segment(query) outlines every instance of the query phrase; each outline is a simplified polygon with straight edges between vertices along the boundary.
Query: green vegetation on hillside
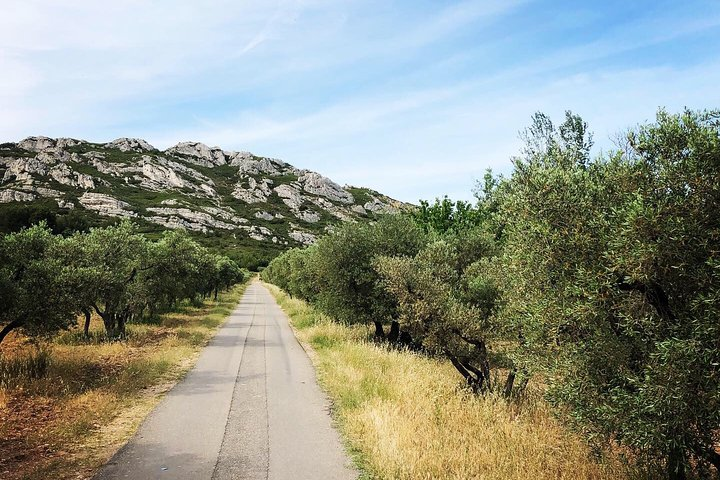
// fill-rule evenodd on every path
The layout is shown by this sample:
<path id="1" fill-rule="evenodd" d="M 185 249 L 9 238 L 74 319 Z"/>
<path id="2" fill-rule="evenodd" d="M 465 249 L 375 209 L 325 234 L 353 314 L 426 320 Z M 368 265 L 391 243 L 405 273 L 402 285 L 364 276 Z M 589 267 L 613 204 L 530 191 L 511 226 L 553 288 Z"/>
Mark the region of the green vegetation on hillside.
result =
<path id="1" fill-rule="evenodd" d="M 67 236 L 77 232 L 87 232 L 90 228 L 114 225 L 121 221 L 117 218 L 100 216 L 94 212 L 79 208 L 70 209 L 58 207 L 56 200 L 48 199 L 41 199 L 24 203 L 19 202 L 0 204 L 0 235 L 19 231 L 42 222 L 54 233 Z M 280 245 L 258 242 L 245 236 L 226 231 L 218 230 L 209 233 L 195 232 L 186 232 L 191 238 L 212 252 L 228 256 L 244 268 L 253 271 L 263 268 L 287 247 Z M 139 232 L 152 239 L 160 238 L 165 230 L 157 225 L 141 220 L 134 220 Z M 147 206 L 156 205 L 161 199 L 174 198 L 173 193 L 144 191 L 138 190 L 138 198 L 147 199 Z M 258 220 L 258 224 L 282 222 L 281 220 L 267 222 Z M 138 200 L 139 206 L 144 203 Z"/>
<path id="2" fill-rule="evenodd" d="M 13 158 L 22 157 L 31 157 L 35 155 L 35 153 L 23 149 L 19 147 L 13 143 L 0 143 L 0 156 L 15 157 Z"/>

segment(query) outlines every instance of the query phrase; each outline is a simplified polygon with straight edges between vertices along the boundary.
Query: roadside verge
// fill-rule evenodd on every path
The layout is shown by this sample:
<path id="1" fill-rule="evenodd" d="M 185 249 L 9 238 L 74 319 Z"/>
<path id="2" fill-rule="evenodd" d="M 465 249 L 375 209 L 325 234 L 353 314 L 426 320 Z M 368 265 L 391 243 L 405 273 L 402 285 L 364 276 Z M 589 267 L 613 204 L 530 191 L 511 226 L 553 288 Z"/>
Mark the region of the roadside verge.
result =
<path id="1" fill-rule="evenodd" d="M 37 378 L 24 374 L 4 378 L 4 386 L 0 387 L 0 443 L 3 453 L 0 457 L 0 477 L 4 479 L 89 478 L 130 438 L 142 421 L 161 399 L 194 365 L 200 352 L 233 310 L 247 286 L 247 282 L 220 294 L 217 302 L 209 298 L 196 307 L 184 302 L 177 310 L 143 322 L 128 324 L 128 339 L 120 342 L 103 342 L 102 321 L 93 317 L 89 339 L 85 338 L 80 329 L 62 333 L 38 350 L 21 338 L 14 339 L 0 358 L 0 372 L 12 371 L 12 365 L 35 365 L 40 358 L 45 365 Z"/>
<path id="2" fill-rule="evenodd" d="M 510 403 L 492 396 L 476 396 L 462 389 L 457 375 L 450 363 L 368 342 L 370 332 L 365 326 L 346 326 L 335 323 L 303 301 L 292 298 L 273 285 L 265 284 L 289 317 L 300 342 L 310 347 L 309 355 L 316 367 L 319 382 L 333 402 L 333 415 L 355 461 L 368 478 L 393 479 L 466 479 L 470 478 L 507 479 L 615 479 L 632 478 L 631 474 L 618 458 L 607 458 L 600 462 L 593 458 L 588 447 L 578 438 L 555 421 L 539 394 L 530 394 L 522 403 Z"/>

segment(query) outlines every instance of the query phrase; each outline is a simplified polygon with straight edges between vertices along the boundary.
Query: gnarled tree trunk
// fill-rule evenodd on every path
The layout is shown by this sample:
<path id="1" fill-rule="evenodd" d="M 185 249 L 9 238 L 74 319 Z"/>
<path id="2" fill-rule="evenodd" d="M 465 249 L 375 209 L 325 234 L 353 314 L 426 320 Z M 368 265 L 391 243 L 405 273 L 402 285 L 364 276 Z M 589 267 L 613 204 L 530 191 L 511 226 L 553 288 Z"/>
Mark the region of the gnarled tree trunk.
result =
<path id="1" fill-rule="evenodd" d="M 485 377 L 481 370 L 476 368 L 467 362 L 463 362 L 456 357 L 451 355 L 447 355 L 453 365 L 458 371 L 465 378 L 468 385 L 475 393 L 488 390 L 490 386 L 489 383 L 489 377 Z"/>
<path id="2" fill-rule="evenodd" d="M 375 329 L 375 335 L 374 335 L 376 339 L 385 339 L 385 334 L 382 323 L 378 321 L 374 321 Z"/>
<path id="3" fill-rule="evenodd" d="M 516 372 L 514 368 L 508 374 L 504 387 L 503 392 L 503 396 L 508 399 L 512 394 L 514 384 L 516 376 Z"/>
<path id="4" fill-rule="evenodd" d="M 114 338 L 116 335 L 116 317 L 114 313 L 106 313 L 108 312 L 100 314 L 103 321 L 106 332 L 107 338 Z"/>
<path id="5" fill-rule="evenodd" d="M 395 321 L 392 321 L 389 334 L 388 333 L 387 340 L 391 343 L 395 343 L 399 340 L 400 334 L 400 326 L 399 322 Z"/>
<path id="6" fill-rule="evenodd" d="M 127 320 L 128 316 L 127 312 L 122 314 L 117 315 L 117 322 L 116 329 L 118 338 L 119 337 L 124 338 L 126 333 L 125 327 Z"/>
<path id="7" fill-rule="evenodd" d="M 24 319 L 15 319 L 6 325 L 0 332 L 0 344 L 4 340 L 7 335 L 14 329 L 22 326 L 24 322 Z"/>
<path id="8" fill-rule="evenodd" d="M 85 319 L 83 331 L 85 337 L 89 337 L 89 330 L 91 319 L 91 313 L 89 309 L 85 307 L 84 306 L 81 310 L 84 315 Z"/>

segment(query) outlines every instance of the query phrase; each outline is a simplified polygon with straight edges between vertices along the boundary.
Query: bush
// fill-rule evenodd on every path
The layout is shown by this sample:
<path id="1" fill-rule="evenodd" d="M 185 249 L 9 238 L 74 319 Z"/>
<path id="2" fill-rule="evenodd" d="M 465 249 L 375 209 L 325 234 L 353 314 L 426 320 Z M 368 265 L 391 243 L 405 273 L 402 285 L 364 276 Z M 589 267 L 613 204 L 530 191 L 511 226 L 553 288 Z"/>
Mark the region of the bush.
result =
<path id="1" fill-rule="evenodd" d="M 84 333 L 87 337 L 92 309 L 102 317 L 108 337 L 125 337 L 125 323 L 141 317 L 147 312 L 151 316 L 183 299 L 199 302 L 200 297 L 212 295 L 246 279 L 247 275 L 235 262 L 223 256 L 211 254 L 183 232 L 165 232 L 158 242 L 150 242 L 128 220 L 117 225 L 78 233 L 66 238 L 55 235 L 43 224 L 0 237 L 0 327 L 0 343 L 10 331 L 18 328 L 32 336 L 53 334 L 74 324 L 79 313 L 86 315 Z"/>
<path id="2" fill-rule="evenodd" d="M 321 239 L 312 248 L 301 251 L 292 250 L 276 258 L 263 272 L 263 278 L 303 298 L 312 299 L 320 309 L 337 320 L 346 324 L 359 323 L 374 324 L 377 337 L 385 337 L 383 324 L 396 320 L 396 302 L 386 294 L 378 274 L 372 266 L 373 258 L 382 255 L 399 256 L 416 254 L 426 242 L 425 235 L 411 219 L 401 216 L 386 216 L 371 224 L 347 224 Z"/>
<path id="3" fill-rule="evenodd" d="M 585 125 L 571 114 L 557 130 L 545 117 L 537 116 L 525 156 L 517 160 L 502 211 L 506 223 L 505 318 L 519 327 L 525 339 L 524 359 L 537 370 L 546 371 L 550 380 L 549 397 L 591 441 L 615 441 L 628 447 L 647 461 L 664 461 L 670 478 L 682 478 L 692 464 L 702 473 L 710 463 L 720 470 L 720 456 L 715 452 L 720 430 L 720 323 L 720 259 L 717 247 L 720 231 L 720 134 L 720 113 L 688 112 L 674 116 L 660 111 L 656 123 L 639 127 L 628 135 L 625 148 L 606 157 L 590 160 Z"/>

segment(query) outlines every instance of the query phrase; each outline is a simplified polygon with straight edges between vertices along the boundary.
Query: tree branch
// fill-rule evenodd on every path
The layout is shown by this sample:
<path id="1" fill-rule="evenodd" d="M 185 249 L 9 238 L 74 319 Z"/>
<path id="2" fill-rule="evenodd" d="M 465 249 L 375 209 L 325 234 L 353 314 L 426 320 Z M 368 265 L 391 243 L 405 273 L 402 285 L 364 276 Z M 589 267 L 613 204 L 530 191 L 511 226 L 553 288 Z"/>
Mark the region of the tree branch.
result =
<path id="1" fill-rule="evenodd" d="M 471 373 L 458 361 L 456 357 L 449 355 L 448 356 L 450 360 L 453 365 L 467 381 L 469 385 L 473 380 Z"/>
<path id="2" fill-rule="evenodd" d="M 463 335 L 459 329 L 456 328 L 451 331 L 455 334 L 465 342 L 475 346 L 481 350 L 485 350 L 486 348 L 484 341 L 467 337 Z"/>
<path id="3" fill-rule="evenodd" d="M 137 268 L 133 268 L 129 277 L 129 278 L 124 281 L 123 285 L 127 285 L 128 283 L 132 282 L 137 274 Z"/>
<path id="4" fill-rule="evenodd" d="M 642 293 L 646 301 L 655 308 L 660 317 L 667 321 L 674 322 L 678 319 L 671 309 L 669 303 L 669 297 L 660 285 L 653 281 L 646 283 L 637 281 L 627 282 L 622 280 L 618 282 L 618 288 L 622 291 L 634 291 Z"/>
<path id="5" fill-rule="evenodd" d="M 23 317 L 22 319 L 15 319 L 5 326 L 0 332 L 0 344 L 10 332 L 16 328 L 22 326 L 25 321 Z"/>

